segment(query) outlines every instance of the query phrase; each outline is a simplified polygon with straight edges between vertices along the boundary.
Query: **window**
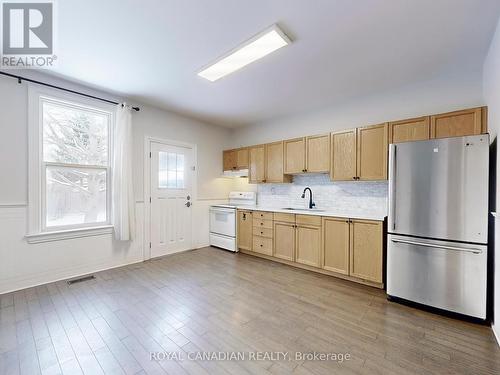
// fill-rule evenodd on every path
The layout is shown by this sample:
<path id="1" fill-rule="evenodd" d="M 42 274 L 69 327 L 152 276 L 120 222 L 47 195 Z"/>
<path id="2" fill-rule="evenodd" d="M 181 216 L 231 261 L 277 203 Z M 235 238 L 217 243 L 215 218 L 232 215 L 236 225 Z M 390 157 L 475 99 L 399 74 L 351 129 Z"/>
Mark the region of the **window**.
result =
<path id="1" fill-rule="evenodd" d="M 177 189 L 184 189 L 184 154 L 177 153 L 171 152 L 167 152 L 159 151 L 159 179 L 158 177 L 159 184 L 158 188 Z"/>
<path id="2" fill-rule="evenodd" d="M 68 100 L 60 95 L 52 96 L 37 92 L 34 94 L 30 92 L 30 103 L 33 119 L 30 119 L 30 150 L 33 146 L 30 161 L 30 212 L 36 219 L 30 219 L 30 233 L 50 232 L 110 225 L 110 160 L 111 150 L 110 145 L 113 114 L 112 106 L 105 107 L 73 96 Z"/>

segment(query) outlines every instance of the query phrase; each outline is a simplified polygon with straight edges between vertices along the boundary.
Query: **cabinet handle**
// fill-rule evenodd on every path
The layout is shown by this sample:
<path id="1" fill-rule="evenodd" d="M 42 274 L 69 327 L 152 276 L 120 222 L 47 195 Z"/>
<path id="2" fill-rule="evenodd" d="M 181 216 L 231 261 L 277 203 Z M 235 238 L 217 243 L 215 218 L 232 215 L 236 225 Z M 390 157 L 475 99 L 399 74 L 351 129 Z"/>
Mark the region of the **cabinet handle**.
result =
<path id="1" fill-rule="evenodd" d="M 263 223 L 263 222 L 261 222 L 260 224 L 262 227 Z"/>
<path id="2" fill-rule="evenodd" d="M 261 232 L 260 232 L 262 236 L 263 234 L 262 230 Z"/>
<path id="3" fill-rule="evenodd" d="M 354 180 L 356 180 L 356 177 L 354 176 L 351 178 Z"/>
<path id="4" fill-rule="evenodd" d="M 344 221 L 347 223 L 349 223 L 349 220 Z"/>

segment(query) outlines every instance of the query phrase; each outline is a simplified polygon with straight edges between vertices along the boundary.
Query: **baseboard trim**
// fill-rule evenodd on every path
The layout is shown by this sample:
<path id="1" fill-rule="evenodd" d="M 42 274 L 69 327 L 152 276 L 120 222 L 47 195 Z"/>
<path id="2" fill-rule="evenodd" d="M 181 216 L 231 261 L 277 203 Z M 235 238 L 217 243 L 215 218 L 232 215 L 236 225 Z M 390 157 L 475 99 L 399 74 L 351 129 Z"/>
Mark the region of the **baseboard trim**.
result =
<path id="1" fill-rule="evenodd" d="M 497 333 L 496 331 L 496 327 L 495 329 L 496 325 L 494 324 L 492 324 L 491 327 L 492 330 L 498 346 L 500 347 L 500 336 L 499 338 L 500 333 Z"/>
<path id="2" fill-rule="evenodd" d="M 0 291 L 0 295 L 15 292 L 17 291 L 35 287 L 52 283 L 83 276 L 88 275 L 92 273 L 99 272 L 116 268 L 127 266 L 133 264 L 141 263 L 145 260 L 142 259 L 138 260 L 134 260 L 129 262 L 112 265 L 96 265 L 95 269 L 83 271 L 76 271 L 70 274 L 45 281 L 41 282 L 34 282 L 26 281 L 26 285 L 18 287 L 14 287 L 13 289 L 8 289 L 5 291 Z"/>

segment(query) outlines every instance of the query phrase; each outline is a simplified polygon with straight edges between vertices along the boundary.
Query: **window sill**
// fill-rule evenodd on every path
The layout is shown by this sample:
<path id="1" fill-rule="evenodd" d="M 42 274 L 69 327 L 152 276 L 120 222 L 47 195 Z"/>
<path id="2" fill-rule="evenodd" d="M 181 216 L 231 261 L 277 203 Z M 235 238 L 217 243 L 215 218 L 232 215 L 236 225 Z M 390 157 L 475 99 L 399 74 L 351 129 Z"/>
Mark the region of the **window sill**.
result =
<path id="1" fill-rule="evenodd" d="M 39 233 L 26 235 L 25 237 L 28 243 L 32 244 L 55 241 L 64 240 L 87 237 L 104 235 L 113 233 L 113 225 L 106 225 L 104 226 L 94 227 L 73 229 Z"/>

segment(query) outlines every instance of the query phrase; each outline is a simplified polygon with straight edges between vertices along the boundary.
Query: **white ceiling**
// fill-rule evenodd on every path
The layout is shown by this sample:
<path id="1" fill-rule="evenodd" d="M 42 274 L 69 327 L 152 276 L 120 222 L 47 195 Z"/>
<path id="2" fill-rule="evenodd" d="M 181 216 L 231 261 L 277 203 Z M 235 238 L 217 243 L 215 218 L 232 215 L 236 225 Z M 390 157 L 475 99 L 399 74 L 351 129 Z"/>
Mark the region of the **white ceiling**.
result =
<path id="1" fill-rule="evenodd" d="M 233 127 L 330 106 L 345 100 L 432 78 L 444 74 L 480 71 L 500 12 L 500 1 L 496 0 L 261 0 L 65 0 L 58 2 L 58 66 L 53 73 L 79 82 L 118 93 L 128 97 L 210 122 Z M 225 78 L 213 83 L 196 76 L 199 69 L 273 23 L 277 23 L 294 40 L 292 44 Z"/>

